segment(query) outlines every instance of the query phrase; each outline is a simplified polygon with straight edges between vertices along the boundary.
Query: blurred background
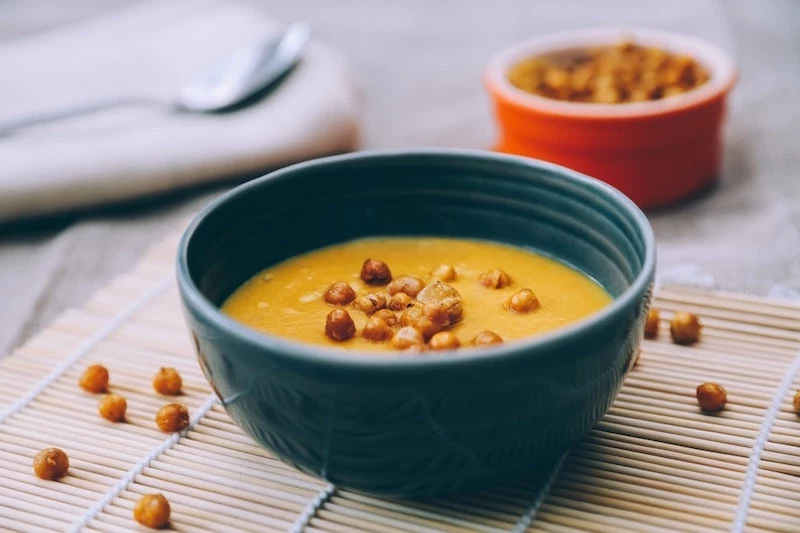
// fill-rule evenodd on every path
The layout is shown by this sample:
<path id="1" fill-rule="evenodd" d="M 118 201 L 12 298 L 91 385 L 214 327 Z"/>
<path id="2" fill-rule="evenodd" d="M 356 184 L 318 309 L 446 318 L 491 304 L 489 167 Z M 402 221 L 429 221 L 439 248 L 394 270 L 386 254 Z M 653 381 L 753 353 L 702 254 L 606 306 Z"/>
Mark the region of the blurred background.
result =
<path id="1" fill-rule="evenodd" d="M 321 151 L 432 146 L 490 148 L 497 134 L 481 75 L 490 56 L 514 42 L 557 30 L 594 27 L 644 26 L 697 36 L 730 53 L 741 75 L 732 95 L 725 132 L 724 167 L 719 185 L 679 204 L 649 212 L 659 243 L 659 272 L 666 278 L 729 290 L 791 298 L 800 290 L 800 158 L 797 127 L 800 122 L 799 2 L 792 0 L 672 0 L 668 2 L 621 1 L 423 0 L 384 2 L 369 0 L 233 0 L 176 2 L 168 17 L 174 26 L 230 4 L 277 24 L 305 20 L 322 49 L 313 59 L 320 77 L 306 93 L 310 102 L 328 102 L 338 113 L 318 114 L 293 140 L 299 145 L 310 142 Z M 295 150 L 289 140 L 275 148 L 263 136 L 292 129 L 261 130 L 243 109 L 242 128 L 227 124 L 243 136 L 228 143 L 229 157 L 248 161 L 240 169 L 208 166 L 201 184 L 175 169 L 177 187 L 153 187 L 152 195 L 139 190 L 131 200 L 10 218 L 0 224 L 0 353 L 7 353 L 66 308 L 79 305 L 113 276 L 127 270 L 160 235 L 175 230 L 208 200 L 242 180 L 270 168 L 270 159 L 247 159 L 235 149 L 255 139 L 284 154 L 275 165 L 310 156 L 314 151 Z M 114 61 L 113 49 L 125 50 L 119 58 L 136 58 L 141 43 L 142 62 L 167 57 L 171 27 L 139 0 L 93 0 L 49 1 L 1 0 L 0 5 L 0 66 L 6 66 L 0 91 L 0 118 L 13 119 L 43 103 L 58 104 L 67 92 L 75 102 L 81 87 L 111 87 L 108 67 L 91 69 L 93 63 L 69 51 L 108 48 L 104 61 Z M 75 176 L 93 172 L 93 160 L 109 168 L 108 181 L 81 185 L 89 191 L 115 187 L 114 178 L 129 171 L 122 164 L 137 166 L 136 179 L 146 179 L 149 160 L 124 153 L 133 141 L 113 145 L 92 144 L 115 133 L 99 122 L 73 131 L 67 126 L 0 137 L 0 184 L 11 183 L 3 194 L 35 199 L 26 187 L 38 179 L 37 167 L 50 177 L 58 173 L 52 159 L 69 151 Z M 134 138 L 140 150 L 166 153 L 170 142 L 166 124 Z M 154 71 L 134 62 L 114 65 L 127 76 L 127 88 L 144 86 Z M 136 8 L 140 32 L 101 32 L 105 22 L 129 15 Z M 211 39 L 236 17 L 223 14 L 192 30 Z M 216 148 L 224 160 L 226 151 L 197 142 L 181 148 L 181 161 Z M 172 69 L 164 63 L 157 72 L 162 80 L 185 75 L 178 64 Z M 282 120 L 289 125 L 296 110 L 284 107 Z M 324 74 L 325 62 L 342 67 Z M 333 100 L 334 88 L 345 96 Z"/>

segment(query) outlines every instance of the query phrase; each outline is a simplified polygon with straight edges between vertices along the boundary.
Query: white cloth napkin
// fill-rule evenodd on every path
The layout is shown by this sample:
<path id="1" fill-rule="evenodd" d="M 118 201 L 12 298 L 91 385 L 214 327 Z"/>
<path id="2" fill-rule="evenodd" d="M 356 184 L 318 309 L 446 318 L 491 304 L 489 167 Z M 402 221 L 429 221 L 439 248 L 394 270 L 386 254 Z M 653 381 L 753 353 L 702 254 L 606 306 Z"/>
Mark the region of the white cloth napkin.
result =
<path id="1" fill-rule="evenodd" d="M 148 195 L 201 182 L 246 176 L 299 160 L 355 149 L 358 138 L 358 99 L 345 60 L 333 50 L 313 41 L 299 66 L 277 89 L 253 106 L 228 114 L 202 115 L 177 114 L 157 105 L 120 108 L 24 130 L 0 139 L 0 221 L 49 213 Z M 280 27 L 257 9 L 233 2 L 214 0 L 175 0 L 148 2 L 60 30 L 0 46 L 0 121 L 116 97 L 139 96 L 169 99 L 196 74 L 236 48 L 275 33 Z"/>

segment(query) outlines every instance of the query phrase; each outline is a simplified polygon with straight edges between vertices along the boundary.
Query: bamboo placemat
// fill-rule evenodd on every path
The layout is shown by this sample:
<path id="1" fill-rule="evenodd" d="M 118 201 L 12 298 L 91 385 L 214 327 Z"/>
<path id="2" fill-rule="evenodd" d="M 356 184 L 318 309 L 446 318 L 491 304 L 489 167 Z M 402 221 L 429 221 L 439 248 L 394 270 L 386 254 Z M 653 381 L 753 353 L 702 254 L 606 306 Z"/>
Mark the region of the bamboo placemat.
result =
<path id="1" fill-rule="evenodd" d="M 136 531 L 131 511 L 140 494 L 159 491 L 166 495 L 173 508 L 171 527 L 181 532 L 302 531 L 317 533 L 365 532 L 634 531 L 800 531 L 800 420 L 790 409 L 800 363 L 800 306 L 784 302 L 684 289 L 660 290 L 656 301 L 665 323 L 676 309 L 700 314 L 705 325 L 703 341 L 691 348 L 672 345 L 663 322 L 660 340 L 644 342 L 642 355 L 610 412 L 568 457 L 550 480 L 522 479 L 491 491 L 428 501 L 383 500 L 341 490 L 292 469 L 255 444 L 230 421 L 201 375 L 184 327 L 172 273 L 177 234 L 157 246 L 132 272 L 117 279 L 80 310 L 69 311 L 0 364 L 0 531 Z M 159 366 L 176 366 L 184 377 L 184 401 L 192 411 L 191 427 L 181 435 L 167 436 L 154 428 L 154 412 L 168 400 L 155 396 L 149 382 Z M 84 367 L 97 362 L 110 369 L 112 390 L 128 398 L 127 422 L 113 425 L 96 415 L 98 397 L 82 392 L 75 384 Z M 32 474 L 31 459 L 39 449 L 53 445 L 64 449 L 72 460 L 69 474 L 57 482 L 40 480 Z M 729 406 L 717 416 L 700 413 L 693 391 L 703 381 L 717 381 L 729 390 Z"/>

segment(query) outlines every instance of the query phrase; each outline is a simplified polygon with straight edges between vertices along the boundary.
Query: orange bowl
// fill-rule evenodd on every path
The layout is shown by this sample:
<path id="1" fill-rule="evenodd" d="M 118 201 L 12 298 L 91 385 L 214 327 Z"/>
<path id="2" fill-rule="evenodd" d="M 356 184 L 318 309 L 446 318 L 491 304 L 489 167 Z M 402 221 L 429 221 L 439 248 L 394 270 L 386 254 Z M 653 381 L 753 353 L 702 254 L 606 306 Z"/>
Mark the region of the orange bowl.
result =
<path id="1" fill-rule="evenodd" d="M 736 69 L 727 55 L 719 49 L 692 37 L 645 29 L 595 29 L 565 32 L 528 40 L 505 49 L 490 60 L 484 80 L 492 99 L 499 134 L 496 151 L 527 156 L 560 164 L 604 181 L 619 189 L 642 207 L 653 207 L 667 204 L 686 197 L 711 184 L 721 172 L 722 132 L 727 96 L 737 80 Z M 694 58 L 711 73 L 708 82 L 683 94 L 653 101 L 613 104 L 580 103 L 556 100 L 528 93 L 511 85 L 506 76 L 510 67 L 521 60 L 558 51 L 617 44 L 624 39 Z"/>

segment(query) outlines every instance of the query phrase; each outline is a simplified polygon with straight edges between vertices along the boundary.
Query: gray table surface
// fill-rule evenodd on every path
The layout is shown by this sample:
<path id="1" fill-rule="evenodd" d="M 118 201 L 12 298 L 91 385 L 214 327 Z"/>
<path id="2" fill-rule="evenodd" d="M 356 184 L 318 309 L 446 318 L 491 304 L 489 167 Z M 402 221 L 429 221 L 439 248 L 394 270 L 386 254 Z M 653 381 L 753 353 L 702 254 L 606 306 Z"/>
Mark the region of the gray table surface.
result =
<path id="1" fill-rule="evenodd" d="M 650 214 L 659 242 L 659 268 L 664 272 L 690 264 L 714 276 L 720 288 L 764 294 L 777 285 L 800 291 L 800 72 L 800 1 L 753 1 L 672 0 L 668 2 L 621 1 L 411 0 L 390 3 L 371 0 L 269 0 L 251 0 L 283 20 L 306 20 L 312 24 L 317 37 L 337 47 L 350 58 L 368 103 L 363 129 L 363 148 L 392 148 L 422 146 L 488 147 L 495 133 L 479 77 L 486 59 L 503 46 L 545 31 L 592 26 L 645 25 L 694 34 L 717 44 L 732 53 L 741 71 L 741 81 L 733 96 L 726 138 L 725 167 L 720 185 L 710 192 L 678 206 Z M 19 345 L 67 308 L 77 306 L 114 276 L 129 269 L 157 236 L 169 230 L 225 187 L 195 191 L 164 199 L 0 228 L 0 356 Z M 68 2 L 31 2 L 27 0 L 1 0 L 0 5 L 0 42 L 32 34 L 119 8 L 135 0 L 72 0 Z"/>

